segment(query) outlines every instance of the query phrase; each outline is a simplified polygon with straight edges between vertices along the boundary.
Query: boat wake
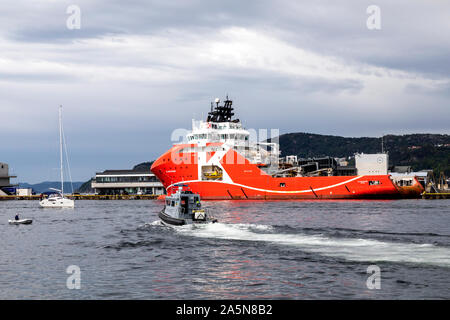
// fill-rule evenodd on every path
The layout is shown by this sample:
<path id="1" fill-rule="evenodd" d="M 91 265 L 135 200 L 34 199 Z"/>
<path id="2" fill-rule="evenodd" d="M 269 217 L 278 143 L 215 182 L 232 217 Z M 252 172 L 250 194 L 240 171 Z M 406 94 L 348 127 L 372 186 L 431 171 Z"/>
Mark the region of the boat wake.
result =
<path id="1" fill-rule="evenodd" d="M 232 224 L 217 223 L 213 224 L 199 225 L 194 226 L 190 225 L 173 228 L 178 232 L 184 235 L 205 238 L 213 238 L 230 240 L 251 241 L 257 241 L 289 246 L 293 246 L 303 251 L 308 252 L 317 253 L 324 256 L 341 258 L 352 261 L 383 262 L 407 263 L 426 264 L 446 267 L 450 267 L 450 248 L 444 247 L 439 247 L 432 244 L 423 244 L 388 242 L 370 239 L 346 238 L 332 238 L 321 235 L 313 235 L 285 233 L 275 233 L 275 228 L 268 225 L 244 224 Z"/>

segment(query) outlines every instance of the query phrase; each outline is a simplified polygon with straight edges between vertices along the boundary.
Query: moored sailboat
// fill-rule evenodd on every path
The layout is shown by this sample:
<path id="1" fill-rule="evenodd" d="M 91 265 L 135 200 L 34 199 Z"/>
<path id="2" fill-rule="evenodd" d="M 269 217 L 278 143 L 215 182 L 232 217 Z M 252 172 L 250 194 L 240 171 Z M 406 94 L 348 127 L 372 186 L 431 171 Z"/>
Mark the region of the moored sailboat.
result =
<path id="1" fill-rule="evenodd" d="M 61 189 L 50 188 L 58 193 L 52 195 L 45 199 L 42 199 L 39 203 L 41 207 L 48 208 L 70 208 L 74 207 L 75 203 L 73 199 L 66 198 L 64 195 L 64 185 L 63 162 L 63 140 L 62 117 L 62 106 L 60 106 L 59 111 L 59 123 L 60 145 L 60 169 Z"/>

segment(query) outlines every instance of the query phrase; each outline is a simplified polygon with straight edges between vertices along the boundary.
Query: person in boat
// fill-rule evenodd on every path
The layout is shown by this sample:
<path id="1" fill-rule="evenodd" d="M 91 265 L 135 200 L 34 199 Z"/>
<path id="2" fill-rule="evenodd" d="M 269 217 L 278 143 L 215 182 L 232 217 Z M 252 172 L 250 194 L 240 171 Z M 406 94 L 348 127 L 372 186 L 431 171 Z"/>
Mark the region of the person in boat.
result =
<path id="1" fill-rule="evenodd" d="M 15 220 L 18 221 L 19 219 L 19 214 L 16 214 L 15 216 Z"/>

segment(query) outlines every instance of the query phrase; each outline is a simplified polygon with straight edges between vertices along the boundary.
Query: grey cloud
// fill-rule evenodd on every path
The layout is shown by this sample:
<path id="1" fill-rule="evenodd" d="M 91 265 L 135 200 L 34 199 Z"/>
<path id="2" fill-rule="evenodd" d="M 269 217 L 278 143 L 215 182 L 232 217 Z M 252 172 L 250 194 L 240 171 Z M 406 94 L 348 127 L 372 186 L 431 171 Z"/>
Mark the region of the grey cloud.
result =
<path id="1" fill-rule="evenodd" d="M 443 95 L 449 97 L 450 95 L 450 81 L 443 83 L 432 88 L 421 85 L 415 84 L 408 84 L 405 88 L 405 93 L 410 94 L 424 94 L 433 96 L 434 95 Z"/>
<path id="2" fill-rule="evenodd" d="M 19 82 L 48 83 L 56 82 L 59 83 L 62 81 L 80 81 L 80 78 L 74 75 L 67 74 L 53 73 L 4 73 L 0 72 L 0 81 L 10 81 Z"/>
<path id="3" fill-rule="evenodd" d="M 34 6 L 21 1 L 15 10 L 16 15 L 22 15 L 19 26 L 9 23 L 10 37 L 15 40 L 31 42 L 61 42 L 119 34 L 156 34 L 169 29 L 189 30 L 200 35 L 213 33 L 222 28 L 232 26 L 251 27 L 273 33 L 297 46 L 328 55 L 336 55 L 347 59 L 380 66 L 441 76 L 449 75 L 450 71 L 450 64 L 445 63 L 450 52 L 450 41 L 448 35 L 450 27 L 446 13 L 450 11 L 450 4 L 443 1 L 431 3 L 425 0 L 412 2 L 404 0 L 396 1 L 381 0 L 376 3 L 381 7 L 382 21 L 382 29 L 378 31 L 369 31 L 366 26 L 368 4 L 363 2 L 347 0 L 337 2 L 323 1 L 244 1 L 233 0 L 227 1 L 147 1 L 143 0 L 127 1 L 78 1 L 82 13 L 82 28 L 78 30 L 68 30 L 64 24 L 68 16 L 64 11 L 72 1 L 63 1 L 51 6 Z"/>

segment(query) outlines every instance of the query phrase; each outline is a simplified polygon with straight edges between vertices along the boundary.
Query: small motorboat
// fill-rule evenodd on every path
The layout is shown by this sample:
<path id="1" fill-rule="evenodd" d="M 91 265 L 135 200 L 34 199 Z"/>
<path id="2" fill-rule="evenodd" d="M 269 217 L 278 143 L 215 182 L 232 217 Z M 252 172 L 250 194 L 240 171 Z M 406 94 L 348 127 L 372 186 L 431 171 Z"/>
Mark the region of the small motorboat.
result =
<path id="1" fill-rule="evenodd" d="M 17 225 L 22 224 L 31 224 L 33 220 L 31 219 L 20 219 L 18 220 L 8 220 L 9 224 L 13 224 Z"/>
<path id="2" fill-rule="evenodd" d="M 213 218 L 209 211 L 209 210 L 201 208 L 200 196 L 189 190 L 183 189 L 189 185 L 173 185 L 179 189 L 174 194 L 165 197 L 165 206 L 162 211 L 159 212 L 159 217 L 163 223 L 177 226 L 189 224 L 196 224 L 213 223 L 217 222 L 217 219 Z"/>

